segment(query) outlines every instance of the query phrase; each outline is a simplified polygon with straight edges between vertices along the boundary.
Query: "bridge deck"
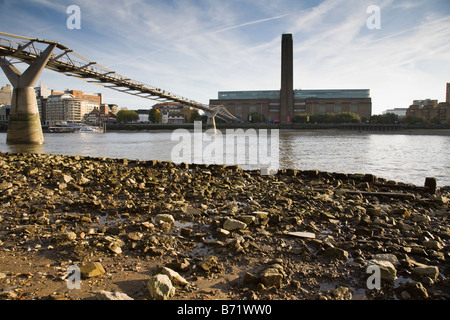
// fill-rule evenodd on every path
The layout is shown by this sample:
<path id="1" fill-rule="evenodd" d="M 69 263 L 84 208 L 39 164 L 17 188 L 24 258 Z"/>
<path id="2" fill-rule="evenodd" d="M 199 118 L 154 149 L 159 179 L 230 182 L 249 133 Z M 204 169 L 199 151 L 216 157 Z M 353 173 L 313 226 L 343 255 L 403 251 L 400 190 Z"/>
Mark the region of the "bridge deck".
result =
<path id="1" fill-rule="evenodd" d="M 121 75 L 112 70 L 101 65 L 79 54 L 60 43 L 48 40 L 30 38 L 6 33 L 0 32 L 0 56 L 7 57 L 18 60 L 21 62 L 30 63 L 36 59 L 42 52 L 47 44 L 56 44 L 56 48 L 46 66 L 46 68 L 69 76 L 78 78 L 88 82 L 100 85 L 113 90 L 160 102 L 177 102 L 187 106 L 194 107 L 204 111 L 208 114 L 214 113 L 219 106 L 211 106 L 194 101 L 159 88 L 136 81 Z M 222 106 L 217 114 L 221 119 L 234 122 L 241 121 Z"/>

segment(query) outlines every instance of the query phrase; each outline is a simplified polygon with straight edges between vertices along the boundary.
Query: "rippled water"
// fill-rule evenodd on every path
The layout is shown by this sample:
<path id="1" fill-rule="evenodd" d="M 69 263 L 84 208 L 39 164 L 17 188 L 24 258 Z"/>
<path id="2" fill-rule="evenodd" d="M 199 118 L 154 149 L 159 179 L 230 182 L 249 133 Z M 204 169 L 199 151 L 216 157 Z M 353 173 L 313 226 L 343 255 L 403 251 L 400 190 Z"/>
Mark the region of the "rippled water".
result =
<path id="1" fill-rule="evenodd" d="M 370 173 L 383 178 L 419 185 L 423 185 L 426 177 L 437 177 L 439 186 L 450 185 L 450 136 L 426 135 L 374 134 L 362 134 L 338 132 L 316 131 L 312 132 L 300 131 L 279 131 L 279 167 L 306 170 L 318 170 L 331 172 L 354 173 Z M 152 160 L 173 161 L 172 151 L 181 144 L 171 132 L 111 133 L 93 133 L 45 134 L 45 144 L 41 146 L 15 146 L 6 144 L 6 133 L 0 133 L 0 152 L 24 152 L 90 156 L 95 157 L 123 158 L 145 160 Z M 202 161 L 191 148 L 191 162 L 198 163 Z M 258 150 L 253 146 L 246 146 L 247 153 L 252 155 Z M 258 168 L 258 165 L 240 165 L 244 168 Z M 204 162 L 211 163 L 211 159 L 206 156 Z M 211 145 L 211 142 L 204 142 L 203 147 Z"/>

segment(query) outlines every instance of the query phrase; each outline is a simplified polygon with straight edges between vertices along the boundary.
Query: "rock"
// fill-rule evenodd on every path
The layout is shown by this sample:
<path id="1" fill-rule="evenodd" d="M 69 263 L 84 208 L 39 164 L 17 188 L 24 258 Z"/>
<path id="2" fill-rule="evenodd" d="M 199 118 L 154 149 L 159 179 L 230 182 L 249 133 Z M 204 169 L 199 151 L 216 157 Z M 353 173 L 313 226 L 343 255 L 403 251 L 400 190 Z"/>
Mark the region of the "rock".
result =
<path id="1" fill-rule="evenodd" d="M 110 292 L 102 290 L 97 292 L 94 298 L 94 300 L 135 300 L 124 293 L 116 291 L 114 292 Z"/>
<path id="2" fill-rule="evenodd" d="M 422 283 L 414 281 L 409 281 L 409 282 L 402 284 L 397 288 L 396 292 L 401 292 L 400 294 L 403 299 L 425 299 L 429 298 L 428 292 L 427 292 L 426 288 L 423 287 Z"/>
<path id="3" fill-rule="evenodd" d="M 328 247 L 327 249 L 320 253 L 321 256 L 327 259 L 332 260 L 338 260 L 347 261 L 349 256 L 348 252 L 342 249 L 334 247 Z"/>
<path id="4" fill-rule="evenodd" d="M 170 223 L 168 224 L 174 225 L 175 221 L 175 220 L 172 215 L 168 214 L 157 214 L 155 217 L 154 222 L 155 220 L 155 224 L 160 224 L 163 222 Z"/>
<path id="5" fill-rule="evenodd" d="M 109 244 L 108 249 L 114 253 L 119 254 L 123 253 L 122 252 L 122 250 L 120 246 L 116 243 L 113 242 Z"/>
<path id="6" fill-rule="evenodd" d="M 407 209 L 401 208 L 399 209 L 395 209 L 391 210 L 390 214 L 392 215 L 396 215 L 401 216 L 404 218 L 406 218 L 410 217 L 411 214 L 410 213 Z"/>
<path id="7" fill-rule="evenodd" d="M 251 215 L 241 215 L 237 217 L 237 219 L 243 222 L 247 225 L 249 225 L 255 221 L 256 220 L 255 216 Z"/>
<path id="8" fill-rule="evenodd" d="M 413 222 L 415 222 L 427 224 L 430 222 L 430 217 L 426 215 L 422 215 L 418 214 L 420 215 L 415 215 L 412 219 Z"/>
<path id="9" fill-rule="evenodd" d="M 393 264 L 390 262 L 386 260 L 381 260 L 373 259 L 368 262 L 369 266 L 372 265 L 377 265 L 380 269 L 380 275 L 382 280 L 385 280 L 389 282 L 393 282 L 396 279 L 397 271 Z"/>
<path id="10" fill-rule="evenodd" d="M 400 264 L 400 263 L 396 256 L 393 254 L 375 254 L 374 259 L 378 261 L 387 261 L 391 263 L 395 266 L 401 265 Z"/>
<path id="11" fill-rule="evenodd" d="M 61 242 L 68 242 L 76 240 L 77 236 L 75 232 L 73 232 L 69 231 L 71 232 L 67 232 L 57 235 L 56 237 L 56 241 Z"/>
<path id="12" fill-rule="evenodd" d="M 172 284 L 171 280 L 167 275 L 163 274 L 157 274 L 149 279 L 147 283 L 147 287 L 151 296 L 155 300 L 167 300 L 173 297 L 175 293 L 175 288 Z"/>
<path id="13" fill-rule="evenodd" d="M 167 275 L 171 281 L 174 285 L 185 286 L 189 285 L 188 281 L 177 272 L 167 267 L 163 267 L 159 273 Z"/>
<path id="14" fill-rule="evenodd" d="M 333 296 L 334 296 L 336 300 L 350 300 L 352 299 L 352 295 L 348 287 L 340 286 L 333 291 Z"/>
<path id="15" fill-rule="evenodd" d="M 266 286 L 270 287 L 271 286 L 280 287 L 282 282 L 283 276 L 282 272 L 281 274 L 278 268 L 272 266 L 263 270 L 260 275 L 260 279 L 262 283 Z"/>
<path id="16" fill-rule="evenodd" d="M 259 282 L 259 278 L 253 274 L 249 272 L 246 272 L 246 274 L 244 276 L 243 282 L 246 284 L 251 284 L 255 285 Z"/>
<path id="17" fill-rule="evenodd" d="M 93 263 L 88 263 L 80 267 L 81 276 L 84 278 L 90 278 L 94 277 L 99 276 L 106 273 L 106 272 L 101 263 L 97 262 L 91 262 Z"/>
<path id="18" fill-rule="evenodd" d="M 439 274 L 439 268 L 435 266 L 420 266 L 413 268 L 413 273 L 420 276 L 428 277 L 434 280 L 436 280 Z"/>
<path id="19" fill-rule="evenodd" d="M 438 251 L 443 249 L 443 247 L 438 241 L 434 240 L 431 240 L 427 241 L 423 241 L 422 244 L 426 249 L 438 250 Z"/>
<path id="20" fill-rule="evenodd" d="M 223 271 L 223 267 L 222 264 L 219 263 L 219 258 L 216 256 L 209 256 L 206 258 L 198 264 L 198 267 L 203 270 L 207 272 L 210 272 L 219 273 Z"/>
<path id="21" fill-rule="evenodd" d="M 223 225 L 223 229 L 230 231 L 233 231 L 242 229 L 246 228 L 247 224 L 246 223 L 236 219 L 229 218 L 227 219 L 226 219 Z"/>
<path id="22" fill-rule="evenodd" d="M 289 232 L 286 234 L 293 236 L 303 238 L 308 238 L 315 239 L 315 234 L 310 232 Z"/>
<path id="23" fill-rule="evenodd" d="M 127 234 L 128 239 L 129 239 L 133 241 L 138 241 L 142 239 L 143 238 L 143 234 L 140 232 L 131 232 Z"/>

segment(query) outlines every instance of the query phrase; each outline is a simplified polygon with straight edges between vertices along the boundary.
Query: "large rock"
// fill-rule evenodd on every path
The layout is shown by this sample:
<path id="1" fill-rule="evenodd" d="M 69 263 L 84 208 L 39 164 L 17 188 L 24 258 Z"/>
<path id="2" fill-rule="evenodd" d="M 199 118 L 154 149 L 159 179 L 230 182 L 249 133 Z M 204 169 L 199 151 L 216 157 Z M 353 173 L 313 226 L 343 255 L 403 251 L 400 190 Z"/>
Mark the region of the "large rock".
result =
<path id="1" fill-rule="evenodd" d="M 244 229 L 247 225 L 246 223 L 236 219 L 229 218 L 224 222 L 223 227 L 223 229 L 230 231 L 241 230 L 239 229 Z"/>
<path id="2" fill-rule="evenodd" d="M 106 273 L 106 272 L 101 263 L 97 262 L 91 262 L 93 263 L 88 263 L 80 267 L 81 276 L 84 278 L 90 278 L 102 275 Z"/>
<path id="3" fill-rule="evenodd" d="M 395 267 L 390 261 L 386 260 L 381 260 L 373 259 L 369 261 L 369 266 L 371 265 L 375 265 L 379 267 L 380 269 L 380 276 L 382 280 L 386 280 L 387 281 L 392 282 L 396 279 L 397 273 L 397 271 Z"/>
<path id="4" fill-rule="evenodd" d="M 439 274 L 439 268 L 435 266 L 420 266 L 414 268 L 413 271 L 414 274 L 431 278 L 431 279 L 436 280 Z"/>
<path id="5" fill-rule="evenodd" d="M 148 289 L 151 296 L 154 300 L 167 300 L 173 297 L 175 293 L 175 288 L 172 284 L 171 280 L 167 275 L 163 274 L 158 274 L 149 279 L 147 285 Z"/>

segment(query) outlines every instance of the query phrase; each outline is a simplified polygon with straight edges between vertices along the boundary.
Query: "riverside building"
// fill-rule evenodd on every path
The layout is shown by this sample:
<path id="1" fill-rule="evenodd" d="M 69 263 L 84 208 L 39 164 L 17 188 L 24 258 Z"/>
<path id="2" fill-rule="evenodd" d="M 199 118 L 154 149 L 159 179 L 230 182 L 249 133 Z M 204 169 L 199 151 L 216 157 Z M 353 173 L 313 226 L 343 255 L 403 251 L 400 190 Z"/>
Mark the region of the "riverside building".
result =
<path id="1" fill-rule="evenodd" d="M 296 115 L 317 115 L 329 113 L 333 113 L 352 112 L 360 116 L 361 119 L 370 119 L 372 112 L 372 104 L 369 89 L 338 89 L 294 90 L 293 83 L 293 43 L 291 34 L 283 34 L 282 38 L 281 85 L 281 90 L 241 91 L 220 91 L 218 94 L 218 99 L 210 99 L 210 105 L 223 105 L 226 109 L 237 117 L 243 120 L 248 120 L 250 114 L 255 113 L 263 115 L 266 120 L 271 120 L 284 123 L 289 123 Z"/>

